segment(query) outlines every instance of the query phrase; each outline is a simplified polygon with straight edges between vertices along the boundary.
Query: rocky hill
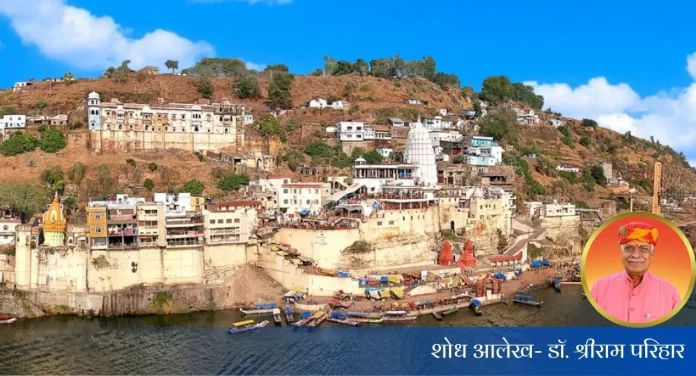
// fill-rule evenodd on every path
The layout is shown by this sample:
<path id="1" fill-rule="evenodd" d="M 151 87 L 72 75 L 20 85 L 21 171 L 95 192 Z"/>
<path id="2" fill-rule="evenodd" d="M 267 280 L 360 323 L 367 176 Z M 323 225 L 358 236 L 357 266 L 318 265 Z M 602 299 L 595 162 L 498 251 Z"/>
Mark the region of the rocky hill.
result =
<path id="1" fill-rule="evenodd" d="M 37 82 L 19 92 L 0 91 L 0 111 L 7 113 L 25 113 L 31 115 L 67 113 L 70 117 L 69 146 L 59 154 L 52 154 L 36 151 L 12 157 L 0 157 L 0 174 L 3 178 L 37 181 L 43 169 L 58 165 L 65 172 L 77 161 L 89 166 L 88 180 L 98 178 L 98 166 L 107 166 L 119 185 L 150 177 L 158 188 L 181 184 L 187 179 L 196 178 L 206 183 L 206 187 L 214 186 L 217 165 L 190 155 L 165 152 L 136 155 L 91 155 L 86 149 L 84 102 L 87 93 L 94 90 L 100 93 L 104 99 L 117 98 L 124 102 L 155 103 L 159 97 L 169 102 L 189 103 L 200 99 L 199 78 L 175 75 L 153 75 L 132 72 L 124 82 L 104 77 L 97 79 L 81 79 L 70 82 Z M 696 173 L 688 165 L 683 155 L 659 144 L 582 123 L 578 120 L 560 118 L 558 114 L 542 113 L 540 125 L 509 124 L 503 139 L 507 162 L 515 166 L 521 183 L 517 188 L 521 196 L 586 202 L 593 206 L 613 192 L 598 177 L 580 173 L 576 178 L 555 172 L 556 165 L 570 165 L 588 169 L 603 162 L 612 162 L 615 171 L 645 195 L 651 193 L 654 161 L 663 162 L 664 186 L 672 193 L 686 192 L 696 185 Z M 318 127 L 338 120 L 351 119 L 380 123 L 390 116 L 398 116 L 407 121 L 415 120 L 416 115 L 431 116 L 442 107 L 456 112 L 473 107 L 458 88 L 443 87 L 423 78 L 415 77 L 396 80 L 353 74 L 339 76 L 296 76 L 291 87 L 293 109 L 280 117 L 282 124 L 313 124 Z M 227 98 L 234 103 L 243 103 L 257 115 L 266 113 L 269 84 L 272 72 L 263 72 L 258 79 L 262 99 L 238 99 L 234 79 L 223 77 L 209 79 L 213 87 L 211 101 Z M 352 109 L 348 111 L 322 111 L 298 109 L 313 97 L 340 98 L 350 103 Z M 307 135 L 303 130 L 301 136 L 289 138 L 296 149 L 320 137 L 315 133 Z M 267 148 L 251 131 L 249 138 L 251 148 Z M 566 121 L 566 126 L 557 129 L 547 124 L 552 117 Z M 429 102 L 427 106 L 415 106 L 404 103 L 409 97 Z M 146 167 L 151 161 L 168 168 L 150 172 Z M 484 133 L 496 126 L 493 120 L 481 121 Z M 286 152 L 281 144 L 275 146 L 281 156 Z M 128 158 L 135 160 L 135 165 L 125 163 Z M 535 153 L 537 158 L 529 158 L 530 153 Z"/>

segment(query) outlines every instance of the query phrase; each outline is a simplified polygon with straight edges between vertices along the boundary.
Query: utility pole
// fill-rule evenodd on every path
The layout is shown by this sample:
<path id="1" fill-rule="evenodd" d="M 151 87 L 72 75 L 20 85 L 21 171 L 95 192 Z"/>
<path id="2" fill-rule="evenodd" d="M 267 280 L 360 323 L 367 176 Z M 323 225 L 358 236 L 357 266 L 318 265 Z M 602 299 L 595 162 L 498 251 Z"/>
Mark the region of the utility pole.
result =
<path id="1" fill-rule="evenodd" d="M 660 216 L 660 194 L 662 173 L 661 164 L 660 162 L 656 162 L 654 168 L 654 177 L 652 205 L 652 213 Z"/>

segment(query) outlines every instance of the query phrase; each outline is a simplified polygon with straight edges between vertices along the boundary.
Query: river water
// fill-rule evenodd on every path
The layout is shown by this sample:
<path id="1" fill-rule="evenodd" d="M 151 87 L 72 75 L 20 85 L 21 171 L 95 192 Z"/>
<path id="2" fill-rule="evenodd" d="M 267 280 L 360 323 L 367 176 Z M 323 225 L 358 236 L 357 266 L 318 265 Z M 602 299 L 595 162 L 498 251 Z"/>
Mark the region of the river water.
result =
<path id="1" fill-rule="evenodd" d="M 232 323 L 241 320 L 238 311 L 221 311 L 168 316 L 158 316 L 103 319 L 86 319 L 68 316 L 21 320 L 12 325 L 0 327 L 0 374 L 295 374 L 330 373 L 332 369 L 322 367 L 342 361 L 343 357 L 357 357 L 356 352 L 365 350 L 365 339 L 359 334 L 363 327 L 334 329 L 271 327 L 250 333 L 230 335 L 225 332 Z M 535 300 L 545 301 L 542 308 L 501 304 L 483 307 L 484 316 L 476 317 L 466 309 L 439 321 L 428 315 L 398 326 L 472 326 L 497 327 L 520 326 L 608 326 L 612 324 L 597 314 L 587 300 L 581 299 L 581 287 L 567 286 L 561 294 L 549 289 L 534 291 Z M 696 326 L 696 295 L 693 295 L 681 313 L 664 325 L 675 326 Z M 418 339 L 390 338 L 392 331 L 382 331 L 384 341 L 398 346 Z M 394 359 L 382 359 L 388 363 Z"/>

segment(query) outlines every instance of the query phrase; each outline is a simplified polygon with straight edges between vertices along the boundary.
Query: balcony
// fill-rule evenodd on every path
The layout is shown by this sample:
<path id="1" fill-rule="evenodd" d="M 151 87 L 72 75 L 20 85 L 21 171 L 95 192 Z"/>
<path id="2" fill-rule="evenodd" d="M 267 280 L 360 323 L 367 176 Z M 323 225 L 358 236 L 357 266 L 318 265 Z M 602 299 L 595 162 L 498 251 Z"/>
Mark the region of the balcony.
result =
<path id="1" fill-rule="evenodd" d="M 169 231 L 166 236 L 168 239 L 171 238 L 186 238 L 201 237 L 204 235 L 204 231 Z"/>
<path id="2" fill-rule="evenodd" d="M 133 236 L 138 235 L 138 229 L 128 228 L 124 229 L 116 230 L 109 230 L 108 232 L 108 236 Z"/>
<path id="3" fill-rule="evenodd" d="M 204 225 L 202 218 L 200 219 L 194 219 L 196 220 L 188 219 L 168 219 L 166 223 L 166 227 L 169 228 L 183 227 L 202 226 Z"/>
<path id="4" fill-rule="evenodd" d="M 167 241 L 167 245 L 165 245 L 169 248 L 186 247 L 197 247 L 202 246 L 206 243 L 203 241 L 178 241 L 174 240 L 172 241 Z"/>

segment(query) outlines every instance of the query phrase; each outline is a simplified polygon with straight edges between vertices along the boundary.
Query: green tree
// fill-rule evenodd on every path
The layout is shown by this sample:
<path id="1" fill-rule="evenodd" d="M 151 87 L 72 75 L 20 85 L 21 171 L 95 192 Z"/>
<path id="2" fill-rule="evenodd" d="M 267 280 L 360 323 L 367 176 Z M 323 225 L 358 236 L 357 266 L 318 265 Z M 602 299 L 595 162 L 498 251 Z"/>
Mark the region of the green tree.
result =
<path id="1" fill-rule="evenodd" d="M 154 172 L 155 171 L 158 169 L 158 165 L 156 163 L 152 162 L 148 164 L 148 168 L 149 170 Z"/>
<path id="2" fill-rule="evenodd" d="M 235 88 L 237 96 L 241 99 L 256 99 L 261 98 L 261 91 L 259 85 L 257 75 L 247 74 L 245 75 L 239 75 L 235 80 Z"/>
<path id="3" fill-rule="evenodd" d="M 378 164 L 382 162 L 383 161 L 383 157 L 381 154 L 374 150 L 368 152 L 363 154 L 362 157 L 370 164 Z"/>
<path id="4" fill-rule="evenodd" d="M 323 76 L 324 74 L 323 70 L 321 69 L 316 69 L 315 71 L 310 74 L 313 76 Z"/>
<path id="5" fill-rule="evenodd" d="M 235 77 L 239 75 L 248 73 L 249 71 L 246 67 L 246 63 L 240 59 L 232 58 L 203 58 L 193 67 L 185 69 L 181 72 L 189 76 L 206 77 Z"/>
<path id="6" fill-rule="evenodd" d="M 78 204 L 76 198 L 71 195 L 60 201 L 64 207 L 72 211 L 74 211 L 78 208 Z"/>
<path id="7" fill-rule="evenodd" d="M 325 62 L 324 67 L 324 73 L 328 76 L 334 75 L 335 71 L 337 67 L 336 59 L 331 57 L 325 56 L 324 59 Z"/>
<path id="8" fill-rule="evenodd" d="M 194 179 L 190 179 L 192 180 L 187 181 L 179 191 L 182 192 L 187 192 L 193 195 L 198 195 L 202 194 L 205 188 L 204 184 L 198 180 Z"/>
<path id="9" fill-rule="evenodd" d="M 486 78 L 483 82 L 482 89 L 479 95 L 481 99 L 493 103 L 503 103 L 513 97 L 515 90 L 512 84 L 507 76 L 492 76 Z"/>
<path id="10" fill-rule="evenodd" d="M 441 72 L 436 74 L 434 78 L 433 82 L 439 85 L 443 89 L 450 86 L 457 88 L 460 86 L 460 81 L 458 77 L 454 74 L 446 74 Z"/>
<path id="11" fill-rule="evenodd" d="M 87 166 L 80 162 L 76 162 L 68 169 L 67 173 L 68 179 L 74 184 L 79 186 L 84 179 L 86 175 L 87 170 Z"/>
<path id="12" fill-rule="evenodd" d="M 248 175 L 244 174 L 235 174 L 231 175 L 227 175 L 222 178 L 218 183 L 218 188 L 226 192 L 236 191 L 240 187 L 248 184 L 250 180 Z"/>
<path id="13" fill-rule="evenodd" d="M 597 166 L 592 166 L 590 170 L 590 174 L 594 181 L 599 185 L 603 187 L 606 187 L 608 183 L 606 176 L 604 174 L 604 170 L 602 166 L 596 165 Z"/>
<path id="14" fill-rule="evenodd" d="M 270 104 L 272 108 L 291 109 L 293 104 L 292 105 L 291 87 L 294 80 L 294 76 L 285 72 L 276 72 L 273 76 L 269 85 L 268 94 Z"/>
<path id="15" fill-rule="evenodd" d="M 263 137 L 268 138 L 275 136 L 278 136 L 282 142 L 287 142 L 287 136 L 285 131 L 276 117 L 270 114 L 263 114 L 258 122 L 259 131 Z"/>
<path id="16" fill-rule="evenodd" d="M 509 110 L 500 108 L 490 112 L 487 116 L 480 121 L 480 134 L 484 136 L 491 137 L 497 140 L 502 140 L 507 137 L 509 139 L 514 139 L 517 132 L 516 130 L 517 118 L 515 113 Z"/>
<path id="17" fill-rule="evenodd" d="M 475 95 L 474 89 L 470 86 L 464 86 L 460 91 L 463 97 L 466 98 L 474 99 L 474 93 Z"/>
<path id="18" fill-rule="evenodd" d="M 212 83 L 209 79 L 205 77 L 202 77 L 197 80 L 196 85 L 197 85 L 197 89 L 201 97 L 204 98 L 208 99 L 212 98 L 213 92 L 213 87 Z"/>
<path id="19" fill-rule="evenodd" d="M 513 83 L 513 94 L 511 99 L 513 100 L 522 102 L 536 109 L 542 109 L 544 102 L 544 98 L 540 95 L 536 95 L 532 86 L 525 85 L 521 83 Z"/>
<path id="20" fill-rule="evenodd" d="M 46 108 L 47 107 L 47 103 L 45 99 L 40 99 L 36 101 L 35 106 L 37 108 L 40 110 L 42 110 Z"/>
<path id="21" fill-rule="evenodd" d="M 362 59 L 357 59 L 354 65 L 354 71 L 359 74 L 364 76 L 365 75 L 369 74 L 369 65 Z"/>
<path id="22" fill-rule="evenodd" d="M 591 143 L 590 139 L 586 136 L 582 136 L 579 142 L 582 145 L 586 147 L 589 147 Z"/>
<path id="23" fill-rule="evenodd" d="M 289 72 L 289 69 L 287 65 L 281 64 L 277 64 L 273 65 L 270 65 L 265 68 L 265 71 L 270 71 L 285 72 Z"/>
<path id="24" fill-rule="evenodd" d="M 21 132 L 17 132 L 12 134 L 8 139 L 0 144 L 0 154 L 7 157 L 21 154 L 25 152 L 32 151 L 38 146 L 39 142 L 37 139 L 30 135 L 25 134 Z"/>
<path id="25" fill-rule="evenodd" d="M 581 124 L 582 126 L 587 127 L 593 127 L 593 128 L 598 126 L 598 124 L 596 121 L 589 119 L 582 119 Z"/>
<path id="26" fill-rule="evenodd" d="M 43 184 L 52 191 L 57 191 L 62 192 L 65 187 L 64 174 L 61 168 L 56 166 L 43 170 L 40 175 L 40 179 Z"/>
<path id="27" fill-rule="evenodd" d="M 166 68 L 171 69 L 173 74 L 179 68 L 179 64 L 178 60 L 167 60 L 165 63 Z"/>
<path id="28" fill-rule="evenodd" d="M 422 60 L 422 64 L 423 76 L 427 79 L 434 82 L 436 77 L 437 70 L 436 69 L 436 62 L 433 58 L 429 56 L 425 56 Z"/>
<path id="29" fill-rule="evenodd" d="M 464 161 L 464 157 L 460 155 L 458 155 L 453 158 L 453 163 L 458 164 L 462 164 Z"/>
<path id="30" fill-rule="evenodd" d="M 143 185 L 148 191 L 152 191 L 155 185 L 152 179 L 148 178 L 146 178 L 143 183 Z"/>
<path id="31" fill-rule="evenodd" d="M 54 128 L 50 128 L 45 131 L 41 133 L 40 147 L 44 152 L 51 153 L 55 153 L 65 148 L 66 146 L 66 140 L 64 134 L 60 131 Z"/>
<path id="32" fill-rule="evenodd" d="M 74 79 L 73 73 L 69 72 L 66 72 L 63 76 L 63 80 L 70 82 L 71 81 Z"/>
<path id="33" fill-rule="evenodd" d="M 311 156 L 313 164 L 328 163 L 335 154 L 335 150 L 329 145 L 322 141 L 311 141 L 305 148 L 305 153 Z"/>
<path id="34" fill-rule="evenodd" d="M 25 222 L 47 205 L 49 201 L 49 197 L 46 191 L 34 185 L 21 182 L 6 182 L 0 182 L 0 206 L 8 208 L 19 213 L 23 221 Z"/>

